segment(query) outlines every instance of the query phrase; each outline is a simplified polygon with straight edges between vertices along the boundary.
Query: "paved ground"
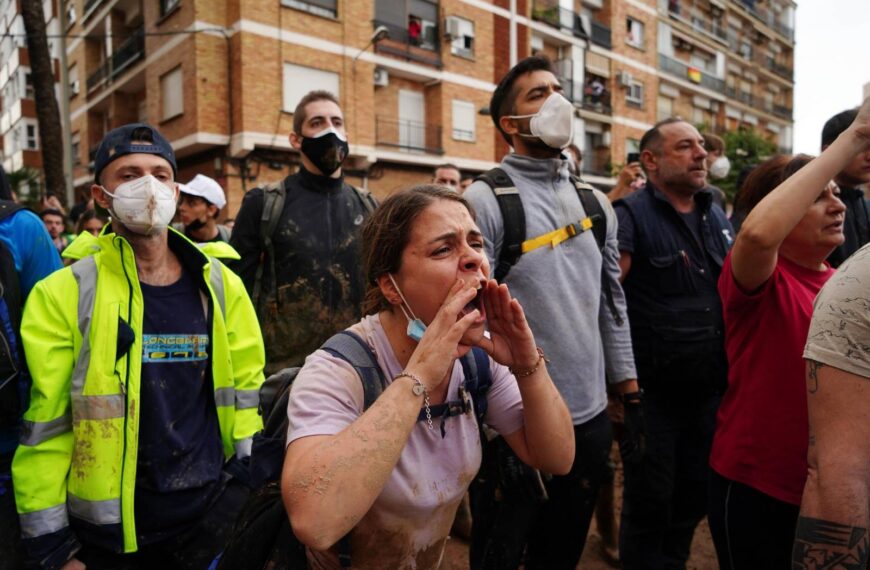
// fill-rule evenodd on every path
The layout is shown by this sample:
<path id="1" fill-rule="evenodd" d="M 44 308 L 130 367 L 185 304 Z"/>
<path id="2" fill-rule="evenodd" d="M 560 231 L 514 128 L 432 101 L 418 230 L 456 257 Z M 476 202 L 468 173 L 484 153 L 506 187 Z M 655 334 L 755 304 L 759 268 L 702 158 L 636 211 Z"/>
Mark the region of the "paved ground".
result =
<path id="1" fill-rule="evenodd" d="M 687 570 L 716 570 L 718 566 L 712 540 L 707 523 L 706 518 L 697 529 Z M 578 566 L 578 570 L 611 570 L 619 567 L 610 565 L 602 554 L 602 543 L 593 521 L 582 558 Z M 442 570 L 468 570 L 468 545 L 462 538 L 451 538 L 448 542 L 444 560 L 442 566 Z M 621 465 L 618 461 L 618 452 L 614 451 L 614 457 L 617 461 L 617 490 L 616 495 L 617 511 L 621 505 L 622 474 Z"/>

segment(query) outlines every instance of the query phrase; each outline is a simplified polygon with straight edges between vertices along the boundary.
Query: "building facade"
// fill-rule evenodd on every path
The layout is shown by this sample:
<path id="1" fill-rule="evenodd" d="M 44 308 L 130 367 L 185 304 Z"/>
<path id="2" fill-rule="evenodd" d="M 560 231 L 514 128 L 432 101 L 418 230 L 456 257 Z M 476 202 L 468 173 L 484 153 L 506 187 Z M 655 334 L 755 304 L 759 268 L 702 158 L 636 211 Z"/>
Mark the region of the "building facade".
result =
<path id="1" fill-rule="evenodd" d="M 85 188 L 92 182 L 91 159 L 102 136 L 117 125 L 142 119 L 156 125 L 172 141 L 178 157 L 180 182 L 202 172 L 220 181 L 228 193 L 227 215 L 233 216 L 247 189 L 281 178 L 299 167 L 299 156 L 288 144 L 295 105 L 308 90 L 320 88 L 334 92 L 342 103 L 352 152 L 345 166 L 349 181 L 382 197 L 407 185 L 428 181 L 435 166 L 450 161 L 466 171 L 479 172 L 494 166 L 508 150 L 488 116 L 488 102 L 499 78 L 520 58 L 539 52 L 553 58 L 566 93 L 576 106 L 575 141 L 584 152 L 583 175 L 594 183 L 609 187 L 627 152 L 635 151 L 642 133 L 664 116 L 679 115 L 714 132 L 751 124 L 784 148 L 791 147 L 791 120 L 794 4 L 788 0 L 739 0 L 112 0 L 66 0 L 61 10 L 74 10 L 76 18 L 68 20 L 67 67 L 75 187 Z"/>
<path id="2" fill-rule="evenodd" d="M 24 23 L 17 0 L 0 0 L 0 139 L 2 146 L 2 165 L 6 172 L 14 172 L 24 168 L 32 169 L 36 174 L 43 169 L 35 101 Z M 60 82 L 61 76 L 63 19 L 54 0 L 44 0 L 43 5 L 49 42 L 49 48 L 55 73 L 56 96 L 60 102 L 64 97 Z M 39 186 L 35 175 L 32 180 L 34 188 Z M 23 194 L 28 194 L 28 188 L 21 188 Z"/>

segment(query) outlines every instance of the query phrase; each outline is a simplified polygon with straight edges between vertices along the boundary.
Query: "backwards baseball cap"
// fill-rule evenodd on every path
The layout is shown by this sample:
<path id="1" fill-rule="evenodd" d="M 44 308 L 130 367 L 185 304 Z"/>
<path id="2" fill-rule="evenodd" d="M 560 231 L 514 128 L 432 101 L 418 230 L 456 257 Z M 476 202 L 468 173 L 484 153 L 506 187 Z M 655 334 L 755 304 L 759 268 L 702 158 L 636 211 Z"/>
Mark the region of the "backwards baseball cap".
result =
<path id="1" fill-rule="evenodd" d="M 144 123 L 133 123 L 116 128 L 104 136 L 97 150 L 94 160 L 94 171 L 95 179 L 98 184 L 101 172 L 113 161 L 122 156 L 132 154 L 152 154 L 162 157 L 171 165 L 174 175 L 178 174 L 174 152 L 170 144 L 154 127 Z"/>
<path id="2" fill-rule="evenodd" d="M 221 186 L 213 179 L 201 174 L 197 174 L 196 177 L 186 184 L 179 184 L 179 188 L 182 193 L 203 198 L 211 204 L 221 209 L 226 205 L 226 201 L 224 192 Z"/>

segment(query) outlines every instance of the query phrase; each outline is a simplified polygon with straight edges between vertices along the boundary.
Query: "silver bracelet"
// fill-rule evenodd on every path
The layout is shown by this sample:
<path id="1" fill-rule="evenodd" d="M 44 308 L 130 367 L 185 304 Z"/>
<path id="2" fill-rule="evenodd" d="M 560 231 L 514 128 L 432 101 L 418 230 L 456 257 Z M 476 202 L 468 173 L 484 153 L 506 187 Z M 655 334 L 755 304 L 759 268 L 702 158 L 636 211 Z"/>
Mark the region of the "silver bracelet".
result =
<path id="1" fill-rule="evenodd" d="M 408 377 L 415 383 L 412 389 L 413 393 L 417 396 L 423 395 L 424 399 L 424 407 L 429 430 L 434 430 L 431 412 L 429 394 L 421 380 L 413 374 L 403 370 L 403 372 L 394 377 L 393 380 L 394 381 L 402 377 Z"/>

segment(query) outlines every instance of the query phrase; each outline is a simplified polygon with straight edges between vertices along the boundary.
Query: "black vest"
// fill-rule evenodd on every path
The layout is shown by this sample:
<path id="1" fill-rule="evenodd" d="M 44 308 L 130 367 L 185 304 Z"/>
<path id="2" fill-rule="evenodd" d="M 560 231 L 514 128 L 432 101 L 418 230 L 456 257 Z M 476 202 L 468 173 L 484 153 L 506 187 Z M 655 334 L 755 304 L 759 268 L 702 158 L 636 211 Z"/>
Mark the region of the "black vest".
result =
<path id="1" fill-rule="evenodd" d="M 623 283 L 626 299 L 639 382 L 644 389 L 723 389 L 727 382 L 727 362 L 724 349 L 724 330 L 721 301 L 716 287 L 724 260 L 733 239 L 731 227 L 720 207 L 712 205 L 712 194 L 704 189 L 695 194 L 695 202 L 700 214 L 700 243 L 682 216 L 673 208 L 668 198 L 650 184 L 613 205 L 618 208 L 625 208 L 633 221 L 635 229 L 631 268 Z"/>

